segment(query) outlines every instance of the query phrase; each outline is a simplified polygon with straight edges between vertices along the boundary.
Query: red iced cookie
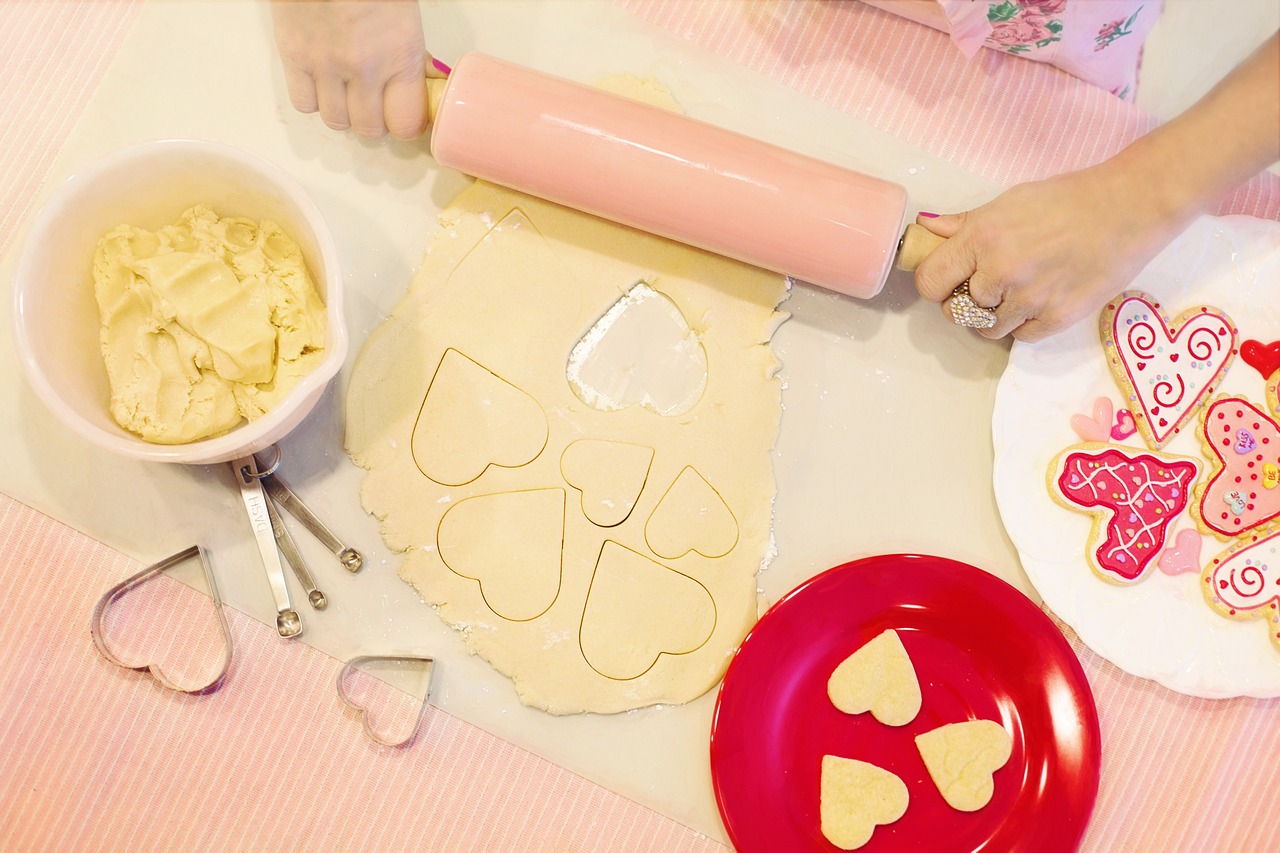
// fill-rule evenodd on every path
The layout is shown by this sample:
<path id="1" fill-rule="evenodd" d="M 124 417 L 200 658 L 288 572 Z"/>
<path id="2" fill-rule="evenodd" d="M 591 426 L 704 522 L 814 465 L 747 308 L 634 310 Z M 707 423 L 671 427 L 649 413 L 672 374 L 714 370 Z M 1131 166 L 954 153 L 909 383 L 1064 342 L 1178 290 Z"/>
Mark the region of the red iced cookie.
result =
<path id="1" fill-rule="evenodd" d="M 1127 584 L 1140 580 L 1155 562 L 1164 546 L 1169 527 L 1186 507 L 1201 466 L 1196 460 L 1105 444 L 1082 444 L 1066 449 L 1055 458 L 1049 469 L 1049 488 L 1056 501 L 1069 508 L 1089 513 L 1095 517 L 1087 548 L 1090 565 L 1099 576 L 1108 581 Z"/>

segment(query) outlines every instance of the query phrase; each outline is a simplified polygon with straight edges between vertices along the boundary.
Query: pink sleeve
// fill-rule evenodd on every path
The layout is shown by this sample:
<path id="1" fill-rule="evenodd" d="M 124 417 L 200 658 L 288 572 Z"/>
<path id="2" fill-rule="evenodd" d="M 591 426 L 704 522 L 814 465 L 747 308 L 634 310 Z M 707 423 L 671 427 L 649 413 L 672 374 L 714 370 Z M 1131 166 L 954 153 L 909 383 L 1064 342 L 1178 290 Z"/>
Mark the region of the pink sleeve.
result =
<path id="1" fill-rule="evenodd" d="M 969 58 L 973 58 L 983 46 L 993 29 L 988 17 L 988 3 L 977 0 L 937 0 L 950 25 L 950 36 L 953 43 Z"/>
<path id="2" fill-rule="evenodd" d="M 951 40 L 966 57 L 973 59 L 983 47 L 1061 68 L 1068 73 L 1130 101 L 1134 98 L 1143 44 L 1166 0 L 932 0 L 863 0 L 871 5 L 950 33 Z"/>

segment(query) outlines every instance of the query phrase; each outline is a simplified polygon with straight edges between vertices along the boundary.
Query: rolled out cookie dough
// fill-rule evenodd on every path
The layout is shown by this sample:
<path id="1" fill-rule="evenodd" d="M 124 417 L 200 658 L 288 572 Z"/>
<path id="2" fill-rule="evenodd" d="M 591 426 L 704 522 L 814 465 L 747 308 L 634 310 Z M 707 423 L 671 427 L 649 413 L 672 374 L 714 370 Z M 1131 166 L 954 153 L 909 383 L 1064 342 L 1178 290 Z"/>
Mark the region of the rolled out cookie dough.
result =
<path id="1" fill-rule="evenodd" d="M 470 649 L 512 680 L 523 702 L 554 713 L 619 712 L 648 705 L 689 702 L 717 684 L 732 652 L 758 617 L 757 572 L 769 553 L 774 486 L 771 455 L 781 417 L 780 382 L 769 338 L 786 315 L 776 309 L 786 295 L 785 278 L 481 182 L 464 191 L 440 217 L 445 230 L 434 238 L 406 297 L 365 344 L 353 372 L 348 394 L 346 446 L 354 461 L 369 470 L 360 491 L 365 508 L 379 518 L 388 546 L 404 554 L 399 573 L 464 637 Z M 671 299 L 696 333 L 706 354 L 706 389 L 696 406 L 678 417 L 665 417 L 639 405 L 612 412 L 590 408 L 574 394 L 565 374 L 568 355 L 587 330 L 639 280 Z"/>

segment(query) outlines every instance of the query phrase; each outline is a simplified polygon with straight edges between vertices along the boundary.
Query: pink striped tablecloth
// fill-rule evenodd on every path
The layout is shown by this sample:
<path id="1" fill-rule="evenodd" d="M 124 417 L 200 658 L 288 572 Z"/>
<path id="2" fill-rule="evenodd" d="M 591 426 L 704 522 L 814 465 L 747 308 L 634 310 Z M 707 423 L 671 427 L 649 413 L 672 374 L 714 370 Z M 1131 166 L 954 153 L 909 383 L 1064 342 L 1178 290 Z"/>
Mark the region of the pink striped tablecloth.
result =
<path id="1" fill-rule="evenodd" d="M 90 618 L 99 595 L 144 568 L 134 560 L 0 494 L 0 670 L 6 682 L 0 697 L 0 849 L 7 853 L 91 851 L 389 851 L 565 853 L 572 851 L 722 851 L 723 845 L 430 706 L 415 738 L 403 747 L 383 747 L 364 734 L 360 713 L 340 700 L 336 685 L 342 663 L 300 643 L 282 641 L 271 628 L 226 607 L 235 657 L 218 689 L 198 695 L 166 690 L 144 672 L 119 667 L 99 655 L 90 636 Z M 165 574 L 126 594 L 104 614 L 105 638 L 114 655 L 131 664 L 157 663 L 180 685 L 204 685 L 221 660 L 222 636 L 209 597 Z M 389 689 L 350 693 L 389 743 L 410 733 L 421 704 L 407 694 Z"/>
<path id="2" fill-rule="evenodd" d="M 115 667 L 98 655 L 89 636 L 88 617 L 100 592 L 141 568 L 134 561 L 0 494 L 0 708 L 0 849 L 20 851 L 221 849 L 256 850 L 428 849 L 433 851 L 724 850 L 720 845 L 436 709 L 429 709 L 417 738 L 404 749 L 380 747 L 363 735 L 356 713 L 342 704 L 334 687 L 341 663 L 303 645 L 282 643 L 269 628 L 227 609 L 237 656 L 220 689 L 208 695 L 164 691 L 145 674 Z M 1148 115 L 1053 69 L 987 53 L 966 63 L 942 36 L 856 3 L 806 0 L 616 0 L 635 14 L 998 183 L 1011 184 L 1099 161 L 1155 125 Z M 1102 786 L 1084 850 L 1236 851 L 1276 849 L 1280 823 L 1276 802 L 1276 756 L 1280 754 L 1280 701 L 1208 701 L 1181 696 L 1117 670 L 1086 649 L 1069 633 L 1097 699 L 1104 740 Z M 93 91 L 85 85 L 107 68 L 140 7 L 138 0 L 64 0 L 56 3 L 0 2 L 0 255 L 9 250 L 54 159 Z M 177 667 L 199 668 L 218 639 L 207 598 L 164 577 L 132 594 L 105 622 L 112 642 L 150 648 Z M 1275 177 L 1263 175 L 1241 188 L 1220 210 L 1280 218 L 1280 194 Z M 162 611 L 206 627 L 183 644 L 167 646 L 165 626 L 146 615 Z M 406 725 L 418 706 L 402 693 L 369 697 L 394 725 Z"/>

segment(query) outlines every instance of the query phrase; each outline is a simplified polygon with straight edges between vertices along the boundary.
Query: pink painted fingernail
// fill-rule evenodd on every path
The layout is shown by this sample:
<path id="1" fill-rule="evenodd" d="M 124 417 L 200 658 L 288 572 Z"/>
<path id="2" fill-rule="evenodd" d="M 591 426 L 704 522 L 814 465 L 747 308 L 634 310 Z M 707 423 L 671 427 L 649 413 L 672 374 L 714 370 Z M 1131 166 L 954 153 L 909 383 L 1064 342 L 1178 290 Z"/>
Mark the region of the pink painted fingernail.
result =
<path id="1" fill-rule="evenodd" d="M 452 74 L 451 73 L 452 68 L 437 58 L 432 58 L 432 64 L 435 69 L 446 75 Z"/>
<path id="2" fill-rule="evenodd" d="M 938 218 L 940 214 L 930 212 L 920 211 L 918 215 L 928 218 Z"/>

